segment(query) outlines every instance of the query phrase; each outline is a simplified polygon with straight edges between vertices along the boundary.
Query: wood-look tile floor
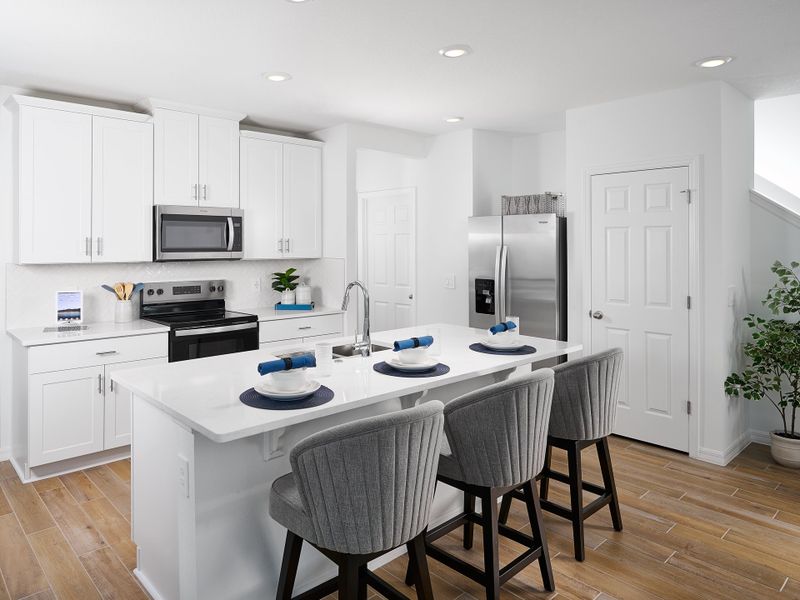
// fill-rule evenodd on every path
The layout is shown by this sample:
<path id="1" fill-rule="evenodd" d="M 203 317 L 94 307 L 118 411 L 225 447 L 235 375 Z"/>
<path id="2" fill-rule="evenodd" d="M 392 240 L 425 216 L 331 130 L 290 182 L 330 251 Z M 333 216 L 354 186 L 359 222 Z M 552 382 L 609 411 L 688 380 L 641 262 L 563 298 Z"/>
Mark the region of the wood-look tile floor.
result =
<path id="1" fill-rule="evenodd" d="M 614 532 L 606 509 L 586 521 L 587 556 L 583 564 L 573 560 L 569 523 L 546 513 L 545 517 L 557 592 L 543 593 L 537 566 L 531 565 L 503 587 L 503 597 L 512 600 L 539 598 L 608 600 L 800 598 L 800 473 L 773 464 L 766 446 L 752 445 L 725 468 L 689 459 L 685 455 L 619 438 L 612 438 L 612 459 L 622 504 L 624 532 Z M 147 597 L 130 574 L 135 562 L 135 549 L 129 538 L 130 462 L 124 461 L 33 484 L 22 485 L 7 462 L 0 465 L 0 600 L 28 598 L 34 600 Z M 469 580 L 430 560 L 436 600 L 484 598 L 482 590 Z M 378 570 L 379 574 L 413 599 L 416 593 L 402 583 L 407 560 L 403 556 Z M 481 565 L 480 529 L 476 531 L 476 547 L 470 552 L 462 550 L 457 532 L 439 542 L 476 565 Z M 583 454 L 585 479 L 601 481 L 595 454 L 587 449 Z M 529 531 L 522 503 L 514 503 L 510 522 Z M 567 503 L 566 487 L 553 482 L 551 498 Z M 503 558 L 507 561 L 522 548 L 502 539 Z M 565 470 L 565 456 L 554 450 L 554 465 Z"/>

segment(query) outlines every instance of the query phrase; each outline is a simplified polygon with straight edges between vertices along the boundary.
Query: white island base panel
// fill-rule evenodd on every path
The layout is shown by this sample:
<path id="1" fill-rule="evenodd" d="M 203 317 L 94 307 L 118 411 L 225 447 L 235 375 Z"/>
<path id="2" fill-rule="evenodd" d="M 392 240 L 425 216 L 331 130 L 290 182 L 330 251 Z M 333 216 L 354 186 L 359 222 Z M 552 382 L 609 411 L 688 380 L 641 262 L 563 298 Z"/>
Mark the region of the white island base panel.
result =
<path id="1" fill-rule="evenodd" d="M 290 471 L 289 450 L 306 436 L 337 424 L 405 408 L 417 401 L 436 399 L 446 402 L 464 393 L 509 378 L 519 369 L 530 370 L 530 364 L 582 349 L 579 345 L 529 338 L 542 352 L 525 358 L 488 356 L 471 352 L 462 344 L 477 335 L 473 329 L 445 330 L 447 342 L 441 359 L 455 372 L 452 378 L 372 380 L 371 365 L 381 357 L 345 359 L 333 377 L 320 380 L 337 391 L 343 376 L 360 378 L 361 395 L 349 391 L 347 404 L 330 413 L 309 408 L 305 421 L 295 416 L 306 411 L 259 411 L 253 418 L 281 422 L 272 424 L 260 423 L 256 434 L 248 425 L 237 434 L 226 430 L 226 442 L 213 441 L 184 410 L 186 397 L 181 402 L 169 403 L 172 393 L 154 394 L 154 377 L 164 378 L 165 369 L 182 363 L 126 373 L 121 383 L 133 391 L 132 536 L 138 550 L 136 575 L 155 600 L 251 600 L 275 597 L 286 531 L 269 517 L 268 500 L 272 481 Z M 336 566 L 308 544 L 304 544 L 294 592 L 299 594 L 336 575 Z M 439 484 L 432 509 L 432 526 L 460 512 L 463 500 L 456 490 Z M 413 388 L 407 395 L 399 391 L 392 399 L 380 396 L 370 403 L 373 384 Z M 207 373 L 229 364 L 230 358 L 219 357 L 190 361 Z M 229 397 L 215 402 L 220 413 L 240 410 Z M 206 420 L 216 407 L 196 389 Z M 242 386 L 235 383 L 242 375 L 228 371 L 232 392 Z M 256 352 L 237 355 L 250 364 Z M 387 340 L 399 338 L 401 332 L 388 332 Z M 162 380 L 161 393 L 172 386 Z M 219 377 L 226 379 L 226 369 L 220 368 Z"/>

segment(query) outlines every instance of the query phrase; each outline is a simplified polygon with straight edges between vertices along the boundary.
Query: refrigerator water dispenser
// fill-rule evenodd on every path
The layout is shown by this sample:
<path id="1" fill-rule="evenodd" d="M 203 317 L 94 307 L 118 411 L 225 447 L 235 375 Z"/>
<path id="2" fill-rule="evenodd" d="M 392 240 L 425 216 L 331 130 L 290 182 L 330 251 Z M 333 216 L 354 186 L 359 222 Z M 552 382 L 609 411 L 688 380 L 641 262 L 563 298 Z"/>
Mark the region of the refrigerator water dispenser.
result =
<path id="1" fill-rule="evenodd" d="M 492 279 L 487 279 L 475 278 L 475 309 L 477 313 L 491 315 L 495 315 L 495 281 Z"/>

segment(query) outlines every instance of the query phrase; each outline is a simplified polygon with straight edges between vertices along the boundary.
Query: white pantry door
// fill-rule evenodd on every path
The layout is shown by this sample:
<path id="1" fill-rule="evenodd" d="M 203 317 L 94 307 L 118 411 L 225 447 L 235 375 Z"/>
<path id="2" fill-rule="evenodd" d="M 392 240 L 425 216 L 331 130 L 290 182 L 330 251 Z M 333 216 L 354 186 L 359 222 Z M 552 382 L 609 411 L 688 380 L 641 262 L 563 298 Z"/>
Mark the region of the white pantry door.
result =
<path id="1" fill-rule="evenodd" d="M 415 274 L 415 189 L 398 189 L 361 194 L 364 205 L 364 220 L 366 227 L 366 282 L 370 295 L 372 328 L 377 331 L 388 330 L 416 325 Z"/>
<path id="2" fill-rule="evenodd" d="M 625 360 L 614 433 L 628 437 L 688 452 L 689 346 L 689 318 L 687 302 L 689 287 L 689 210 L 685 190 L 690 186 L 687 166 L 592 176 L 591 188 L 592 312 L 591 348 L 593 353 L 613 347 L 624 348 Z"/>

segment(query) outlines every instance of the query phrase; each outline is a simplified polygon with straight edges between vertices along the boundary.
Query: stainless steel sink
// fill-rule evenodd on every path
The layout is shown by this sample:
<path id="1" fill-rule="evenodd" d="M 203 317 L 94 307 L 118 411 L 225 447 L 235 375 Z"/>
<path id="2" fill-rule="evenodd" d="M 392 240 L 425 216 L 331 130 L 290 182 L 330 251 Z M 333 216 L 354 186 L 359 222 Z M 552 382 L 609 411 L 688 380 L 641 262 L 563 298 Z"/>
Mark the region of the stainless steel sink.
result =
<path id="1" fill-rule="evenodd" d="M 346 344 L 333 347 L 332 351 L 334 358 L 344 358 L 356 356 L 361 356 L 361 352 L 355 348 L 355 344 Z M 390 350 L 390 348 L 388 347 L 376 344 L 371 344 L 371 349 L 372 353 L 381 351 Z"/>

